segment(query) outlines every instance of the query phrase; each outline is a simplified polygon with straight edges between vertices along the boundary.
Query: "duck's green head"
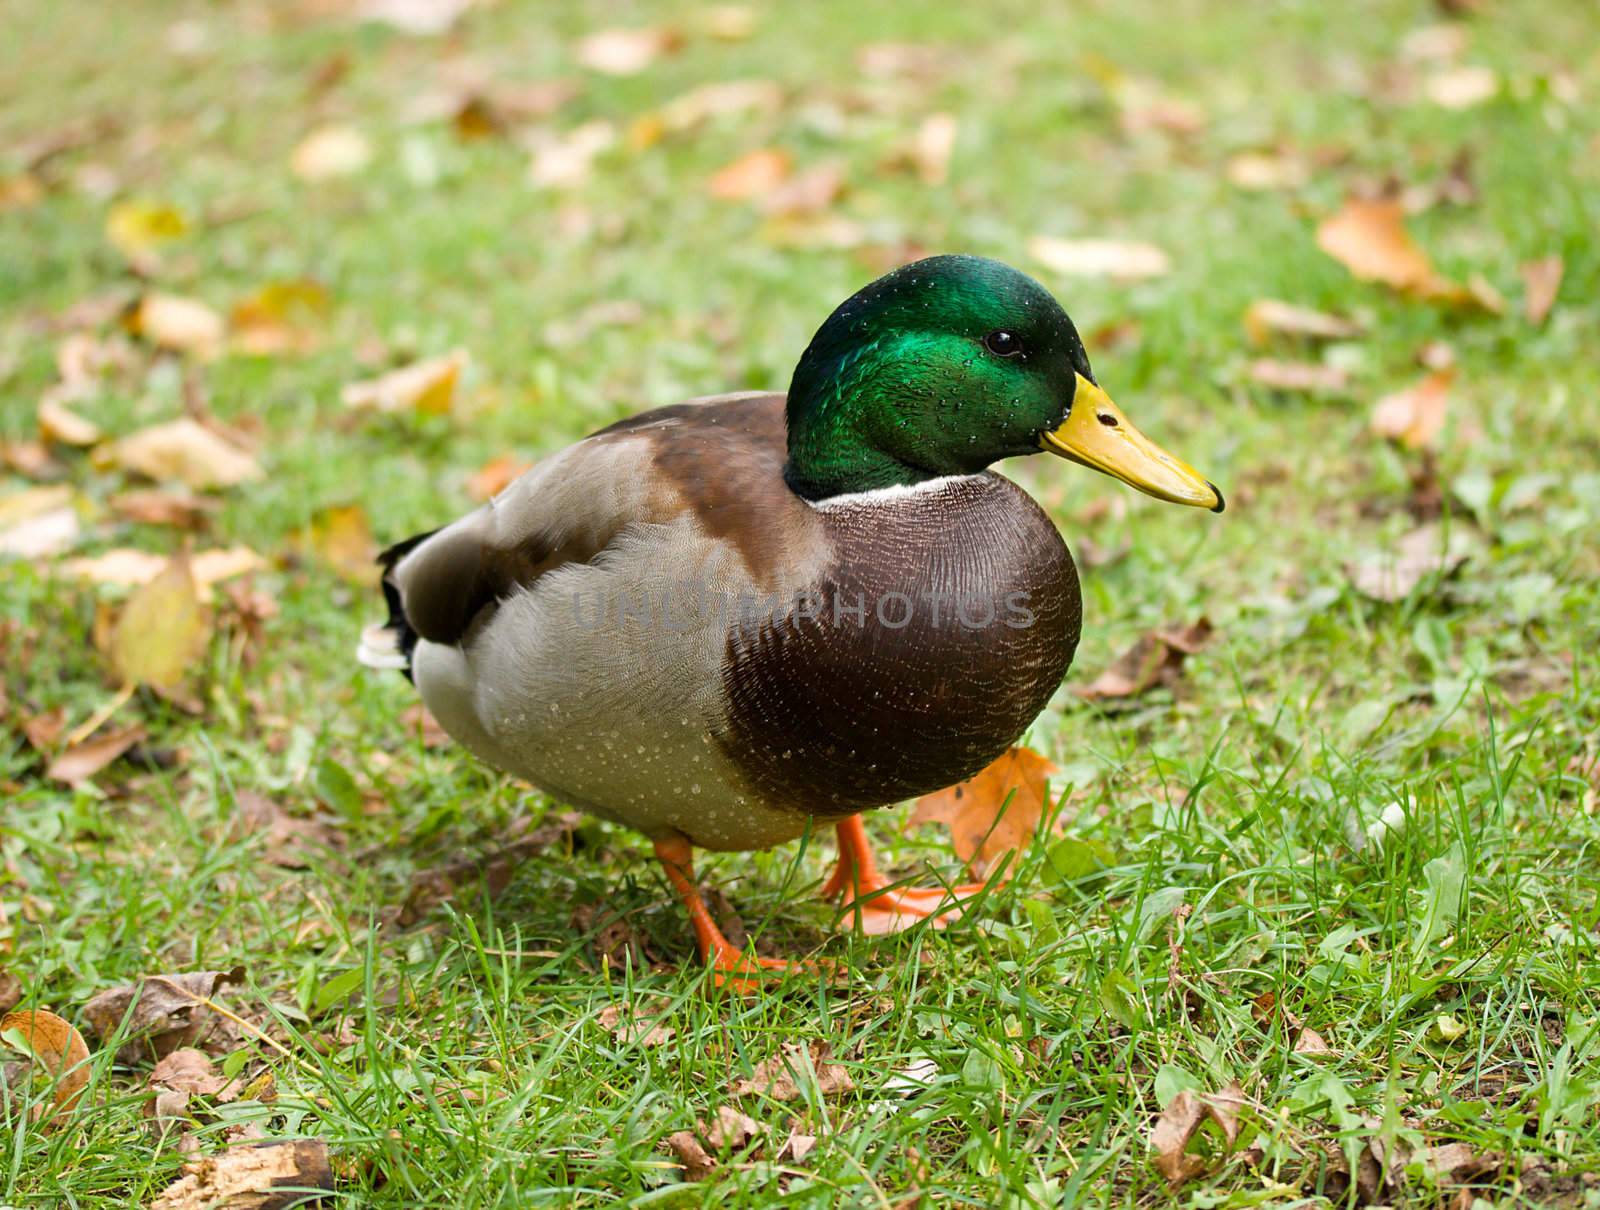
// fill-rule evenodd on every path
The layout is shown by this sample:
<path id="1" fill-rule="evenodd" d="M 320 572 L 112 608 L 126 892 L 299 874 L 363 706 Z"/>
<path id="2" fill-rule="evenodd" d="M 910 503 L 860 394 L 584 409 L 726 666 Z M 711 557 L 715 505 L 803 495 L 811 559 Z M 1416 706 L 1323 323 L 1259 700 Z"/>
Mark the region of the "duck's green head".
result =
<path id="1" fill-rule="evenodd" d="M 868 285 L 838 307 L 818 331 L 798 364 L 787 396 L 788 482 L 797 493 L 811 500 L 981 471 L 997 460 L 1045 450 L 1101 470 L 1159 498 L 1222 511 L 1223 497 L 1212 484 L 1139 433 L 1096 384 L 1083 344 L 1071 320 L 1053 296 L 1032 278 L 998 261 L 946 254 L 906 265 Z"/>

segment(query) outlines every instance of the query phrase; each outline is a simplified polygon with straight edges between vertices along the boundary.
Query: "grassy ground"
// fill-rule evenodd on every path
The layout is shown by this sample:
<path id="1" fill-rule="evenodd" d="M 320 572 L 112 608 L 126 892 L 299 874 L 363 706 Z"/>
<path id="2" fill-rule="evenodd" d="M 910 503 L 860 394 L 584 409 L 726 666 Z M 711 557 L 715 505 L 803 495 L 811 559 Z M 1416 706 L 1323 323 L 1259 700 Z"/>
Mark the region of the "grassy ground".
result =
<path id="1" fill-rule="evenodd" d="M 1600 730 L 1597 368 L 1600 63 L 1583 5 L 1493 4 L 1466 20 L 1456 61 L 1495 69 L 1501 95 L 1462 111 L 1430 103 L 1401 37 L 1443 17 L 1428 4 L 865 5 L 822 0 L 757 14 L 748 39 L 709 38 L 702 10 L 612 5 L 607 23 L 677 22 L 686 43 L 639 75 L 613 79 L 573 64 L 589 6 L 504 1 L 440 41 L 332 20 L 310 4 L 8 6 L 0 65 L 0 152 L 75 121 L 113 124 L 40 168 L 46 196 L 0 214 L 0 437 L 30 437 L 69 306 L 137 282 L 102 232 L 113 196 L 176 205 L 195 229 L 161 256 L 155 283 L 222 309 L 269 281 L 315 277 L 334 300 L 320 347 L 305 356 L 226 356 L 190 372 L 188 395 L 254 436 L 267 478 L 224 493 L 200 545 L 247 543 L 272 561 L 254 583 L 278 608 L 253 641 L 228 629 L 204 657 L 197 716 L 141 691 L 114 720 L 150 728 L 139 749 L 75 791 L 49 781 L 20 724 L 60 706 L 79 724 L 113 694 L 91 636 L 101 593 L 52 575 L 51 559 L 0 564 L 8 729 L 0 741 L 0 964 L 20 980 L 24 1005 L 78 1017 L 89 996 L 147 973 L 243 968 L 219 998 L 276 1042 L 240 1033 L 231 1065 L 275 1073 L 277 1098 L 204 1109 L 193 1133 L 209 1153 L 250 1120 L 267 1136 L 326 1139 L 348 1205 L 826 1205 L 1285 1204 L 1363 1196 L 1417 1205 L 1456 1197 L 1415 1158 L 1383 1189 L 1342 1174 L 1367 1144 L 1471 1148 L 1476 1195 L 1495 1204 L 1600 1205 L 1600 1103 L 1599 824 L 1583 766 Z M 1085 572 L 1086 637 L 1075 668 L 1030 740 L 1059 763 L 1064 842 L 1038 843 L 976 922 L 876 941 L 839 935 L 814 897 L 830 845 L 703 862 L 763 951 L 817 952 L 850 968 L 842 983 L 796 978 L 766 997 L 718 996 L 698 972 L 680 912 L 638 835 L 592 822 L 559 827 L 492 901 L 469 879 L 433 903 L 426 872 L 500 849 L 562 808 L 408 728 L 409 685 L 355 669 L 348 655 L 376 603 L 297 537 L 333 507 L 359 504 L 379 541 L 433 526 L 468 506 L 467 477 L 495 453 L 537 457 L 620 415 L 701 392 L 783 384 L 808 335 L 837 301 L 913 247 L 992 254 L 1039 273 L 1079 321 L 1103 383 L 1137 421 L 1228 489 L 1223 518 L 1164 508 L 1063 464 L 1011 468 L 1052 510 L 1071 546 L 1126 554 Z M 42 1130 L 0 1101 L 0 1205 L 103 1207 L 145 1203 L 180 1174 L 179 1131 L 151 1132 L 145 1070 L 97 1043 L 89 1096 L 62 1129 Z M 1314 244 L 1315 222 L 1365 181 L 1435 182 L 1470 150 L 1477 198 L 1428 208 L 1411 225 L 1446 273 L 1485 276 L 1510 300 L 1505 315 L 1461 315 L 1358 282 Z M 1413 527 L 1418 460 L 1367 433 L 1370 401 L 1417 380 L 1419 349 L 1448 341 L 1459 367 L 1432 495 L 1473 553 L 1457 577 L 1383 604 L 1356 593 L 1342 567 Z M 571 191 L 531 189 L 525 152 L 506 138 L 470 142 L 410 109 L 470 59 L 499 81 L 572 77 L 582 92 L 537 128 L 609 119 L 624 136 Z M 767 144 L 846 165 L 851 189 L 830 211 L 860 224 L 855 248 L 787 247 L 754 206 L 708 198 L 705 179 L 738 154 Z M 1251 381 L 1242 310 L 1265 296 L 1360 316 L 1369 332 L 1326 353 L 1351 384 L 1325 397 L 1275 393 Z M 1204 615 L 1218 630 L 1178 683 L 1110 713 L 1073 695 L 1146 628 Z M 339 387 L 383 365 L 460 346 L 474 363 L 454 416 L 351 417 Z M 1208 1132 L 1193 1148 L 1211 1164 L 1171 1196 L 1146 1141 L 1164 1104 L 1234 1082 L 1243 1087 L 1245 1131 L 1230 1156 Z M 633 120 L 697 84 L 742 76 L 777 80 L 784 104 L 638 147 L 626 141 Z M 1151 240 L 1172 254 L 1172 273 L 1142 284 L 1054 276 L 1024 251 L 1034 234 Z M 77 408 L 114 436 L 180 413 L 185 373 L 139 348 L 135 362 Z M 75 555 L 117 546 L 174 550 L 180 535 L 103 511 L 124 477 L 68 452 L 65 473 L 95 519 Z M 827 1045 L 854 1090 L 737 1096 L 732 1086 L 789 1043 Z M 358 124 L 376 153 L 364 174 L 311 186 L 288 171 L 294 144 L 320 122 Z M 711 1179 L 689 1186 L 663 1140 L 736 1105 L 775 1136 L 721 1149 Z M 254 793 L 335 837 L 294 870 L 234 821 Z M 884 160 L 936 108 L 961 121 L 948 185 L 932 188 Z M 1206 116 L 1198 132 L 1127 129 L 1117 73 L 1157 82 Z M 1230 155 L 1281 143 L 1312 160 L 1304 185 L 1249 193 L 1226 179 Z M 896 872 L 958 871 L 942 832 L 902 833 L 892 810 L 869 823 Z M 1563 254 L 1566 280 L 1547 324 L 1523 318 L 1519 263 Z M 929 73 L 871 77 L 855 51 L 889 39 L 942 47 Z M 608 1006 L 655 1003 L 672 1039 L 649 1046 L 606 1027 Z M 594 303 L 638 302 L 634 323 L 594 324 Z M 791 1129 L 818 1141 L 801 1160 L 777 1153 Z"/>

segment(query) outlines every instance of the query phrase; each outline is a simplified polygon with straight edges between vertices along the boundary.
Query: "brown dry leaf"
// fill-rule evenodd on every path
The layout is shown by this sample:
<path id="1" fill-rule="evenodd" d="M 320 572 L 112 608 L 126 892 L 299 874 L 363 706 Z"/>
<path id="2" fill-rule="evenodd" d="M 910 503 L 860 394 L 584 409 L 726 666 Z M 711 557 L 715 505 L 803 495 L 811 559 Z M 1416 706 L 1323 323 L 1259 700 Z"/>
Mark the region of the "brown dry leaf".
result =
<path id="1" fill-rule="evenodd" d="M 50 711 L 24 718 L 21 725 L 24 734 L 33 748 L 42 754 L 48 754 L 54 751 L 57 742 L 66 729 L 66 707 L 59 706 Z"/>
<path id="2" fill-rule="evenodd" d="M 73 502 L 73 492 L 68 486 L 57 486 L 28 488 L 0 499 L 0 555 L 28 559 L 41 559 L 56 555 L 76 544 L 82 533 L 82 525 Z"/>
<path id="3" fill-rule="evenodd" d="M 190 224 L 182 211 L 170 205 L 138 201 L 125 201 L 114 204 L 107 213 L 104 230 L 107 240 L 128 258 L 135 261 L 148 257 L 162 247 L 189 234 Z"/>
<path id="4" fill-rule="evenodd" d="M 206 360 L 213 358 L 221 351 L 226 333 L 226 324 L 219 314 L 200 301 L 182 296 L 153 292 L 143 296 L 129 317 L 129 325 L 133 332 L 155 346 Z"/>
<path id="5" fill-rule="evenodd" d="M 1408 448 L 1415 450 L 1434 447 L 1443 428 L 1450 403 L 1450 388 L 1456 375 L 1453 367 L 1432 372 L 1417 383 L 1401 391 L 1384 396 L 1374 406 L 1370 420 L 1371 430 L 1378 436 L 1398 442 Z"/>
<path id="6" fill-rule="evenodd" d="M 801 1084 L 814 1085 L 817 1095 L 825 1096 L 846 1093 L 854 1088 L 853 1081 L 844 1067 L 831 1059 L 831 1050 L 827 1042 L 813 1041 L 808 1048 L 800 1043 L 785 1043 L 777 1054 L 756 1065 L 752 1077 L 734 1080 L 729 1089 L 734 1096 L 761 1095 L 779 1101 L 797 1100 L 802 1096 Z"/>
<path id="7" fill-rule="evenodd" d="M 480 502 L 486 501 L 505 489 L 532 465 L 510 454 L 505 454 L 490 460 L 473 473 L 467 484 L 467 493 L 471 499 Z"/>
<path id="8" fill-rule="evenodd" d="M 1448 543 L 1439 526 L 1428 523 L 1404 535 L 1391 547 L 1346 563 L 1344 570 L 1358 592 L 1374 600 L 1389 602 L 1404 600 L 1430 576 L 1441 581 L 1453 574 L 1467 561 L 1468 556 L 1454 531 Z"/>
<path id="9" fill-rule="evenodd" d="M 816 1147 L 818 1140 L 817 1136 L 802 1134 L 792 1129 L 775 1158 L 781 1163 L 785 1158 L 796 1163 L 802 1162 Z"/>
<path id="10" fill-rule="evenodd" d="M 72 785 L 76 785 L 91 778 L 112 763 L 145 737 L 146 729 L 141 725 L 137 724 L 92 736 L 73 746 L 55 758 L 46 770 L 46 778 Z"/>
<path id="11" fill-rule="evenodd" d="M 1068 276 L 1105 277 L 1126 281 L 1146 279 L 1165 275 L 1171 268 L 1170 258 L 1161 248 L 1149 243 L 1100 239 L 1068 240 L 1039 234 L 1029 239 L 1027 247 L 1029 254 L 1048 269 Z"/>
<path id="12" fill-rule="evenodd" d="M 42 442 L 31 440 L 10 440 L 0 439 L 0 465 L 10 469 L 25 478 L 37 481 L 57 479 L 65 477 L 66 467 L 54 459 Z"/>
<path id="13" fill-rule="evenodd" d="M 1048 800 L 1047 777 L 1058 769 L 1051 761 L 1028 748 L 1013 747 L 976 775 L 956 785 L 918 799 L 906 827 L 929 822 L 944 823 L 949 829 L 955 853 L 977 873 L 982 875 L 1003 856 L 1026 848 L 1037 832 Z"/>
<path id="14" fill-rule="evenodd" d="M 1274 299 L 1258 299 L 1250 304 L 1244 315 L 1243 324 L 1249 340 L 1256 346 L 1265 345 L 1274 334 L 1304 337 L 1319 340 L 1345 340 L 1361 336 L 1365 330 L 1364 326 L 1355 320 Z"/>
<path id="15" fill-rule="evenodd" d="M 235 346 L 246 353 L 258 356 L 310 352 L 320 343 L 323 328 L 333 306 L 326 288 L 314 280 L 302 278 L 270 283 L 235 304 L 229 315 Z"/>
<path id="16" fill-rule="evenodd" d="M 1187 1148 L 1206 1120 L 1211 1120 L 1218 1128 L 1229 1148 L 1237 1139 L 1240 1127 L 1238 1114 L 1245 1104 L 1243 1090 L 1235 1081 L 1211 1096 L 1199 1096 L 1188 1090 L 1182 1091 L 1167 1105 L 1151 1130 L 1149 1144 L 1154 1153 L 1153 1162 L 1174 1190 L 1207 1168 L 1205 1159 L 1187 1154 Z"/>
<path id="17" fill-rule="evenodd" d="M 90 1077 L 89 1063 L 90 1053 L 82 1036 L 76 1028 L 56 1014 L 42 1010 L 9 1013 L 0 1019 L 0 1035 L 12 1034 L 21 1040 L 34 1060 L 46 1068 L 56 1080 L 52 1114 L 70 1112 L 75 1108 Z"/>
<path id="18" fill-rule="evenodd" d="M 638 74 L 650 67 L 662 55 L 676 50 L 682 45 L 682 36 L 675 30 L 665 27 L 602 30 L 580 40 L 574 49 L 575 58 L 581 65 L 599 73 L 614 76 L 629 76 Z"/>
<path id="19" fill-rule="evenodd" d="M 428 711 L 423 703 L 418 701 L 401 713 L 400 720 L 410 734 L 419 737 L 425 749 L 433 749 L 445 746 L 454 741 L 434 716 Z"/>
<path id="20" fill-rule="evenodd" d="M 377 550 L 366 512 L 360 504 L 349 504 L 327 508 L 319 513 L 302 536 L 302 541 L 342 578 L 354 584 L 376 584 L 379 574 L 376 559 Z"/>
<path id="21" fill-rule="evenodd" d="M 1564 259 L 1557 254 L 1522 264 L 1520 271 L 1524 287 L 1524 305 L 1525 315 L 1530 325 L 1539 326 L 1545 322 L 1556 300 L 1564 273 Z"/>
<path id="22" fill-rule="evenodd" d="M 356 410 L 373 410 L 386 413 L 417 412 L 423 414 L 442 415 L 448 413 L 453 405 L 459 377 L 470 360 L 466 350 L 458 349 L 444 355 L 416 362 L 373 379 L 350 384 L 343 389 L 342 398 L 345 405 Z"/>
<path id="23" fill-rule="evenodd" d="M 110 584 L 137 586 L 151 583 L 169 566 L 168 556 L 131 548 L 117 548 L 95 556 L 68 560 L 60 565 L 60 574 L 95 584 Z M 202 604 L 212 599 L 211 586 L 225 580 L 256 571 L 266 566 L 266 560 L 250 548 L 241 545 L 196 552 L 190 556 L 190 571 Z"/>
<path id="24" fill-rule="evenodd" d="M 727 164 L 711 177 L 706 188 L 714 198 L 727 201 L 746 201 L 761 198 L 773 192 L 789 176 L 792 169 L 792 156 L 783 149 L 770 147 L 753 150 Z"/>
<path id="25" fill-rule="evenodd" d="M 1345 369 L 1335 365 L 1267 359 L 1258 359 L 1247 368 L 1250 379 L 1257 384 L 1279 391 L 1318 393 L 1342 393 L 1349 388 L 1349 376 Z"/>
<path id="26" fill-rule="evenodd" d="M 655 1013 L 640 1013 L 637 1006 L 629 1004 L 611 1004 L 601 1011 L 596 1021 L 620 1042 L 648 1048 L 662 1045 L 672 1040 L 677 1033 L 673 1027 L 660 1024 Z"/>
<path id="27" fill-rule="evenodd" d="M 685 1180 L 691 1182 L 703 1181 L 717 1168 L 717 1161 L 709 1155 L 694 1133 L 686 1130 L 673 1133 L 665 1139 L 666 1145 L 683 1167 Z"/>
<path id="28" fill-rule="evenodd" d="M 178 481 L 195 490 L 210 490 L 230 487 L 262 478 L 264 472 L 254 458 L 194 419 L 186 416 L 135 432 L 114 442 L 107 451 L 106 461 L 156 481 Z"/>
<path id="29" fill-rule="evenodd" d="M 1301 188 L 1310 181 L 1310 167 L 1302 157 L 1287 153 L 1245 152 L 1230 157 L 1224 171 L 1229 182 L 1239 189 L 1258 192 Z"/>
<path id="30" fill-rule="evenodd" d="M 161 1058 L 179 1048 L 196 1046 L 218 1033 L 225 1045 L 231 1045 L 232 1032 L 207 1004 L 216 988 L 224 984 L 240 982 L 244 973 L 241 967 L 231 972 L 209 971 L 147 976 L 136 983 L 98 993 L 83 1007 L 84 1021 L 101 1040 L 109 1040 L 127 1019 L 127 1040 L 118 1052 L 118 1062 L 127 1066 L 139 1065 L 150 1057 Z"/>
<path id="31" fill-rule="evenodd" d="M 305 869 L 317 853 L 342 848 L 343 834 L 330 822 L 319 817 L 304 818 L 291 815 L 270 798 L 251 790 L 241 790 L 236 793 L 233 833 L 237 836 L 262 837 L 262 854 L 268 863 L 283 869 Z"/>
<path id="32" fill-rule="evenodd" d="M 147 686 L 168 697 L 178 692 L 211 640 L 212 622 L 201 601 L 188 556 L 181 552 L 170 559 L 162 572 L 135 592 L 119 614 L 111 638 L 110 658 L 113 669 L 124 683 Z"/>
<path id="33" fill-rule="evenodd" d="M 0 1014 L 8 1013 L 12 1009 L 22 1000 L 22 986 L 20 980 L 12 973 L 0 968 Z"/>
<path id="34" fill-rule="evenodd" d="M 210 1056 L 199 1050 L 191 1048 L 179 1048 L 159 1060 L 149 1075 L 147 1083 L 152 1087 L 164 1087 L 176 1092 L 206 1096 L 213 1096 L 227 1086 L 228 1080 L 217 1072 Z"/>
<path id="35" fill-rule="evenodd" d="M 366 136 L 359 129 L 344 125 L 327 125 L 309 132 L 295 147 L 290 158 L 290 169 L 302 181 L 315 182 L 356 174 L 366 168 L 372 159 L 372 148 Z"/>
<path id="36" fill-rule="evenodd" d="M 759 200 L 763 213 L 779 217 L 789 217 L 813 215 L 827 210 L 838 198 L 843 190 L 845 178 L 843 166 L 836 161 L 809 168 L 780 182 Z"/>
<path id="37" fill-rule="evenodd" d="M 713 1148 L 720 1150 L 724 1148 L 736 1151 L 744 1149 L 754 1140 L 765 1137 L 768 1130 L 767 1126 L 732 1106 L 724 1105 L 718 1108 L 714 1120 L 707 1126 L 702 1126 L 706 1142 Z"/>
<path id="38" fill-rule="evenodd" d="M 206 527 L 212 515 L 219 510 L 219 502 L 213 498 L 153 489 L 138 489 L 119 493 L 109 500 L 110 508 L 124 519 L 141 524 L 174 527 L 187 530 L 198 530 Z"/>
<path id="39" fill-rule="evenodd" d="M 1189 626 L 1180 628 L 1163 628 L 1142 636 L 1089 686 L 1075 690 L 1077 696 L 1091 702 L 1135 697 L 1157 686 L 1173 687 L 1178 682 L 1186 657 L 1199 651 L 1210 639 L 1214 629 L 1206 617 Z"/>
<path id="40" fill-rule="evenodd" d="M 150 1203 L 150 1210 L 268 1210 L 278 1210 L 308 1204 L 306 1190 L 334 1191 L 335 1184 L 326 1144 L 321 1139 L 300 1139 L 237 1147 L 195 1160 L 187 1166 L 187 1174 L 169 1186 Z"/>
<path id="41" fill-rule="evenodd" d="M 46 443 L 80 447 L 90 446 L 101 440 L 101 431 L 97 425 L 74 412 L 54 394 L 46 394 L 37 405 L 37 420 L 41 437 Z"/>

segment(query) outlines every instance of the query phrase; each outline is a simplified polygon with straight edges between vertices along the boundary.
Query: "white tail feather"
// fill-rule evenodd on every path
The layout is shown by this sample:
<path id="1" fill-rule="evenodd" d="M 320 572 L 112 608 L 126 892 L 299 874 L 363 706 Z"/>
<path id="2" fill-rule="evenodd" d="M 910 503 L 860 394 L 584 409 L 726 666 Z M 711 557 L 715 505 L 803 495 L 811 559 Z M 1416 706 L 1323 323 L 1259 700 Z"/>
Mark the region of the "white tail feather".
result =
<path id="1" fill-rule="evenodd" d="M 381 624 L 371 624 L 364 629 L 356 653 L 357 660 L 363 665 L 374 669 L 393 670 L 405 670 L 408 666 L 408 660 L 398 645 L 400 636 L 397 632 Z"/>

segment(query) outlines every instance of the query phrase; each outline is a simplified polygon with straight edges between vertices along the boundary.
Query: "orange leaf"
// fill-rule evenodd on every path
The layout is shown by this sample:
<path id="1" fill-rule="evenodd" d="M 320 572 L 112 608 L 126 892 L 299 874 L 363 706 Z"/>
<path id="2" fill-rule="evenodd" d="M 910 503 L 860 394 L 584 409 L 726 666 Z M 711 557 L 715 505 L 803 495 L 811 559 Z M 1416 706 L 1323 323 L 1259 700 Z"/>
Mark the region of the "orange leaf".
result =
<path id="1" fill-rule="evenodd" d="M 47 1011 L 12 1012 L 0 1020 L 0 1035 L 14 1033 L 19 1036 L 35 1059 L 57 1077 L 54 1103 L 56 1112 L 70 1112 L 76 1105 L 89 1079 L 89 1052 L 83 1037 L 75 1027 L 57 1015 Z"/>
<path id="2" fill-rule="evenodd" d="M 1396 441 L 1410 449 L 1432 448 L 1443 428 L 1449 404 L 1451 384 L 1456 374 L 1451 367 L 1431 373 L 1407 389 L 1384 396 L 1375 404 L 1370 421 L 1371 430 L 1379 436 Z"/>
<path id="3" fill-rule="evenodd" d="M 1525 314 L 1529 323 L 1535 326 L 1542 325 L 1554 305 L 1564 273 L 1564 260 L 1558 255 L 1553 255 L 1521 265 L 1521 274 L 1524 285 L 1524 298 Z"/>
<path id="4" fill-rule="evenodd" d="M 789 176 L 792 166 L 792 159 L 788 152 L 775 148 L 761 148 L 750 152 L 727 164 L 710 178 L 708 189 L 711 195 L 719 200 L 744 201 L 764 196 L 770 193 Z"/>
<path id="5" fill-rule="evenodd" d="M 976 873 L 983 874 L 1003 854 L 1023 850 L 1037 833 L 1048 799 L 1047 777 L 1058 769 L 1054 763 L 1030 749 L 1013 747 L 976 775 L 954 786 L 919 798 L 907 826 L 930 822 L 944 823 L 949 829 L 955 851 Z"/>
<path id="6" fill-rule="evenodd" d="M 468 480 L 467 491 L 469 497 L 479 502 L 486 501 L 496 495 L 528 469 L 531 464 L 524 462 L 512 455 L 506 454 L 492 459 L 477 470 Z"/>
<path id="7" fill-rule="evenodd" d="M 1348 199 L 1338 213 L 1323 221 L 1317 229 L 1317 245 L 1362 280 L 1381 282 L 1402 290 L 1417 290 L 1435 278 L 1434 269 L 1427 255 L 1405 229 L 1403 208 L 1398 201 Z"/>

